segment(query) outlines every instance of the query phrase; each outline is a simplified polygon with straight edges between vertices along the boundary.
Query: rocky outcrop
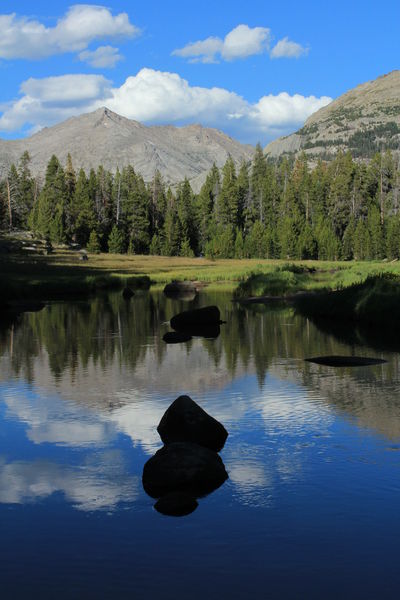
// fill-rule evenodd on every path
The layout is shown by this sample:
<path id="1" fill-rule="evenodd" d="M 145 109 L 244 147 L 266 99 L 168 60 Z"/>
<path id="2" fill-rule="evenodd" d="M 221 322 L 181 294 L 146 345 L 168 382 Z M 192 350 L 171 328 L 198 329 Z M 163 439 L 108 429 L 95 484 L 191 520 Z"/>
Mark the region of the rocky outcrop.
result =
<path id="1" fill-rule="evenodd" d="M 164 444 L 175 442 L 192 442 L 218 452 L 222 449 L 228 436 L 228 433 L 222 424 L 210 415 L 188 396 L 182 395 L 177 398 L 170 406 L 164 414 L 157 428 L 157 430 Z"/>
<path id="2" fill-rule="evenodd" d="M 357 86 L 310 116 L 303 127 L 295 133 L 275 140 L 266 146 L 265 153 L 268 157 L 277 158 L 283 155 L 296 155 L 303 151 L 312 158 L 330 159 L 340 150 L 345 152 L 349 150 L 355 158 L 369 158 L 383 148 L 399 152 L 400 144 L 400 71 L 396 70 L 375 80 Z"/>

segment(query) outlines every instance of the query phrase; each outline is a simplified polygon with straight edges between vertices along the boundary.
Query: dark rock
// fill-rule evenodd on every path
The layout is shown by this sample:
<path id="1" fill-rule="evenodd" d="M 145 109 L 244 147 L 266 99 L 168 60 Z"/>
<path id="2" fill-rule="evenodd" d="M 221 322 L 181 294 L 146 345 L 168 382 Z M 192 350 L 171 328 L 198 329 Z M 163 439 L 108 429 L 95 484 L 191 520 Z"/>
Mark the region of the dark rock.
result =
<path id="1" fill-rule="evenodd" d="M 79 256 L 79 260 L 84 261 L 88 261 L 88 256 L 85 254 L 83 254 Z"/>
<path id="2" fill-rule="evenodd" d="M 171 298 L 176 298 L 190 300 L 194 299 L 196 295 L 197 291 L 195 285 L 190 281 L 177 281 L 175 280 L 165 286 L 163 291 L 166 297 Z"/>
<path id="3" fill-rule="evenodd" d="M 179 329 L 178 331 L 192 337 L 202 337 L 208 339 L 216 339 L 220 334 L 220 324 L 210 324 L 208 325 L 201 325 L 193 326 L 183 329 Z"/>
<path id="4" fill-rule="evenodd" d="M 190 341 L 193 337 L 189 334 L 184 332 L 179 332 L 173 331 L 175 332 L 168 332 L 164 334 L 163 339 L 167 344 L 173 344 L 186 342 Z"/>
<path id="5" fill-rule="evenodd" d="M 380 364 L 388 362 L 386 360 L 377 358 L 369 357 L 347 356 L 331 355 L 333 356 L 322 356 L 304 359 L 307 361 L 326 366 L 337 367 L 349 367 L 368 366 Z"/>
<path id="6" fill-rule="evenodd" d="M 187 493 L 177 491 L 179 492 L 171 492 L 163 496 L 155 503 L 154 508 L 160 513 L 169 516 L 185 516 L 193 512 L 198 507 L 198 503 L 195 497 Z"/>
<path id="7" fill-rule="evenodd" d="M 223 425 L 205 411 L 195 402 L 188 396 L 182 395 L 175 400 L 165 412 L 157 428 L 163 443 L 167 444 L 173 442 L 191 442 L 218 452 L 222 449 L 225 443 L 228 433 Z"/>
<path id="8" fill-rule="evenodd" d="M 134 296 L 134 291 L 129 287 L 127 286 L 123 289 L 122 294 L 122 295 L 125 300 L 129 300 L 130 299 Z"/>
<path id="9" fill-rule="evenodd" d="M 208 306 L 202 308 L 185 311 L 174 316 L 170 321 L 172 329 L 179 330 L 186 330 L 192 327 L 214 325 L 218 325 L 220 322 L 220 312 L 217 306 Z"/>
<path id="10" fill-rule="evenodd" d="M 144 466 L 142 480 L 143 486 L 146 493 L 155 498 L 159 498 L 171 492 L 185 492 L 197 497 L 203 496 L 215 490 L 222 485 L 228 476 L 221 458 L 216 452 L 193 443 L 183 442 L 177 442 L 168 444 L 156 452 L 154 456 L 148 460 Z"/>
<path id="11" fill-rule="evenodd" d="M 26 312 L 39 312 L 45 307 L 45 303 L 40 301 L 30 300 L 17 300 L 10 302 L 9 309 L 19 313 Z"/>

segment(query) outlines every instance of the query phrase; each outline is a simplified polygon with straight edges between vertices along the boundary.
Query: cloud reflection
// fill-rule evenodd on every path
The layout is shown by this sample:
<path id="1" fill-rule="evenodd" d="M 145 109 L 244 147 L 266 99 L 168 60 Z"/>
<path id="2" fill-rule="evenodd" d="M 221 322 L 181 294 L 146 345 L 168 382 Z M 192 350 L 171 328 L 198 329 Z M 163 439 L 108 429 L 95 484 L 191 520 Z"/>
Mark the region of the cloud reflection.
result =
<path id="1" fill-rule="evenodd" d="M 138 494 L 139 482 L 137 477 L 127 476 L 121 463 L 121 457 L 117 451 L 105 455 L 99 465 L 83 465 L 76 468 L 62 466 L 52 462 L 43 460 L 6 462 L 5 457 L 0 457 L 0 503 L 18 504 L 43 499 L 56 492 L 62 492 L 75 508 L 84 511 L 93 511 L 103 509 L 113 510 L 119 502 L 131 502 L 135 500 Z"/>

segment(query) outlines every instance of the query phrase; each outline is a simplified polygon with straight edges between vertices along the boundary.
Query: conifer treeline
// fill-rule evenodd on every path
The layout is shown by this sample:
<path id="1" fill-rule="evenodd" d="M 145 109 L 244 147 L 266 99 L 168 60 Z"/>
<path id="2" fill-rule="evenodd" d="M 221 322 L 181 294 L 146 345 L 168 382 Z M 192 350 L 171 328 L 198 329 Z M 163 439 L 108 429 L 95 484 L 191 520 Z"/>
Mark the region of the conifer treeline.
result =
<path id="1" fill-rule="evenodd" d="M 146 183 L 131 165 L 113 174 L 101 166 L 87 174 L 81 169 L 76 173 L 69 155 L 64 168 L 55 155 L 49 160 L 43 185 L 31 176 L 29 168 L 29 154 L 25 152 L 16 166 L 12 165 L 6 177 L 0 181 L 0 227 L 30 229 L 55 243 L 74 241 L 93 251 L 190 256 L 282 258 L 287 259 L 376 259 L 400 257 L 399 166 L 390 151 L 376 154 L 369 163 L 355 162 L 350 154 L 339 153 L 331 163 L 319 161 L 311 170 L 304 153 L 295 161 L 284 159 L 277 163 L 267 161 L 259 145 L 251 164 L 243 163 L 237 171 L 233 160 L 228 158 L 221 173 L 214 164 L 199 194 L 194 194 L 187 178 L 173 191 L 165 185 L 160 174 L 156 172 L 151 183 Z"/>

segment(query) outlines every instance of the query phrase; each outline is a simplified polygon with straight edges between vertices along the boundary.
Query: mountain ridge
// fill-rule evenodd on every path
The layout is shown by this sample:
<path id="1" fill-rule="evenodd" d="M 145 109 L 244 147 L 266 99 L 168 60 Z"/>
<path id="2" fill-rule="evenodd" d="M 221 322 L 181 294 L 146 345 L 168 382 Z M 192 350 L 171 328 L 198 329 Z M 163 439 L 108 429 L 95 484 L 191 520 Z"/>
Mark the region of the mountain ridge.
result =
<path id="1" fill-rule="evenodd" d="M 373 80 L 361 84 L 351 89 L 311 115 L 302 128 L 292 134 L 273 141 L 263 149 L 268 157 L 277 158 L 283 155 L 296 155 L 303 151 L 312 158 L 330 159 L 339 151 L 350 151 L 355 158 L 370 158 L 374 153 L 383 148 L 400 152 L 400 70 L 394 70 Z"/>
<path id="2" fill-rule="evenodd" d="M 250 160 L 255 149 L 251 146 L 242 144 L 217 129 L 206 128 L 199 124 L 192 124 L 180 127 L 169 125 L 157 125 L 147 126 L 117 114 L 106 107 L 101 107 L 95 111 L 72 117 L 51 127 L 47 127 L 27 138 L 15 140 L 0 140 L 0 176 L 4 175 L 11 164 L 17 162 L 22 153 L 27 149 L 31 157 L 31 170 L 33 175 L 44 175 L 48 160 L 54 153 L 64 165 L 69 152 L 76 169 L 82 167 L 87 171 L 102 164 L 107 170 L 115 171 L 117 167 L 121 169 L 130 163 L 147 182 L 151 180 L 156 170 L 160 172 L 167 184 L 173 185 L 187 177 L 196 189 L 201 185 L 214 162 L 221 168 L 230 154 L 237 165 L 243 160 Z"/>

